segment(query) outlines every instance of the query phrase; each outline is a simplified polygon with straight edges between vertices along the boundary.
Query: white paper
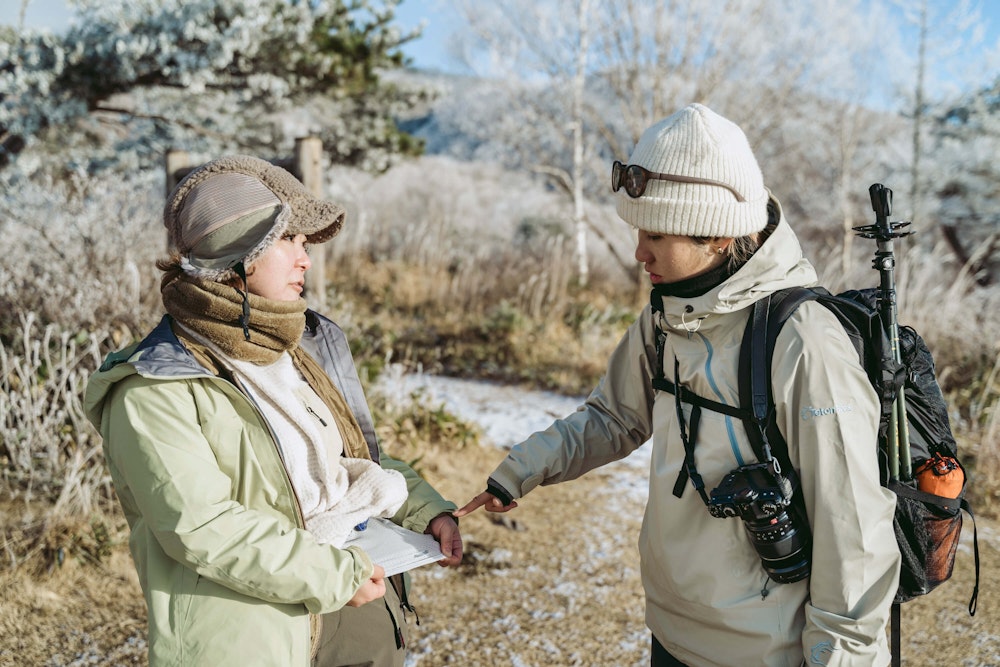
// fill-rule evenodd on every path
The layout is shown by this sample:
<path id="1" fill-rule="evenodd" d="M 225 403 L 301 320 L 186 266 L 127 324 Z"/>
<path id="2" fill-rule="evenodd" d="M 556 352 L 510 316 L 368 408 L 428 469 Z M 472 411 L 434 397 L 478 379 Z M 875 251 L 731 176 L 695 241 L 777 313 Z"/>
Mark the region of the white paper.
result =
<path id="1" fill-rule="evenodd" d="M 401 527 L 384 518 L 372 518 L 368 520 L 366 529 L 361 531 L 353 530 L 343 547 L 357 546 L 365 551 L 373 562 L 384 568 L 387 577 L 430 563 L 442 560 L 444 556 L 437 541 L 430 535 L 418 533 Z"/>

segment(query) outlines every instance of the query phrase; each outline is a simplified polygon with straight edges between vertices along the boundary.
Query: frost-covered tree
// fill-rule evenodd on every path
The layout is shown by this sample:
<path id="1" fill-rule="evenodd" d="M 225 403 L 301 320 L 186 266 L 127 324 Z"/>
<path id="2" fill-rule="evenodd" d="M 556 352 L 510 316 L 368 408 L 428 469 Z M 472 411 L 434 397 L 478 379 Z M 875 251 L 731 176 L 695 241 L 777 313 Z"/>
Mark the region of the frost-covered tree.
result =
<path id="1" fill-rule="evenodd" d="M 610 0 L 461 0 L 471 39 L 457 45 L 457 51 L 477 74 L 489 76 L 491 93 L 476 106 L 483 114 L 470 113 L 467 106 L 452 115 L 480 142 L 471 145 L 478 155 L 493 153 L 510 166 L 544 172 L 572 199 L 572 185 L 581 180 L 586 197 L 607 201 L 610 161 L 626 158 L 644 128 L 690 102 L 706 103 L 740 124 L 753 142 L 767 179 L 791 213 L 838 237 L 869 208 L 867 191 L 880 142 L 892 140 L 870 106 L 886 91 L 898 37 L 892 26 L 878 21 L 883 3 L 858 0 L 728 0 L 717 4 L 673 1 L 621 2 Z M 589 226 L 595 232 L 608 229 L 603 220 Z M 582 10 L 587 9 L 586 27 L 579 22 Z"/>
<path id="2" fill-rule="evenodd" d="M 58 141 L 58 151 L 64 155 L 76 143 L 85 157 L 64 157 L 68 165 L 90 167 L 100 161 L 114 161 L 133 148 L 141 161 L 161 154 L 165 145 L 180 145 L 192 149 L 287 150 L 288 133 L 320 135 L 333 162 L 383 169 L 395 154 L 420 152 L 420 144 L 398 129 L 393 118 L 422 94 L 382 82 L 379 74 L 405 65 L 400 46 L 419 33 L 402 34 L 392 23 L 399 0 L 190 0 L 180 3 L 151 0 L 70 0 L 78 19 L 63 35 L 24 31 L 0 36 L 0 166 L 7 164 L 26 145 Z"/>
<path id="3" fill-rule="evenodd" d="M 586 166 L 595 162 L 593 129 L 587 127 L 595 116 L 587 90 L 592 29 L 601 23 L 593 10 L 601 0 L 554 0 L 546 2 L 527 0 L 499 0 L 490 4 L 477 0 L 459 0 L 456 4 L 468 26 L 466 54 L 470 62 L 487 55 L 490 66 L 477 68 L 481 74 L 510 81 L 503 96 L 516 111 L 503 122 L 519 137 L 510 143 L 505 162 L 514 163 L 547 177 L 552 185 L 570 200 L 572 224 L 575 240 L 578 282 L 585 285 L 589 278 L 587 239 L 588 222 L 585 207 Z M 525 80 L 536 79 L 541 87 L 520 85 Z M 540 151 L 539 141 L 551 144 Z M 487 126 L 481 129 L 487 132 L 494 128 Z M 561 157 L 553 160 L 552 152 Z"/>
<path id="4" fill-rule="evenodd" d="M 997 266 L 997 252 L 1000 247 L 1000 172 L 995 159 L 1000 150 L 1000 78 L 992 85 L 965 97 L 948 107 L 936 117 L 931 133 L 932 151 L 935 157 L 934 170 L 929 174 L 936 203 L 935 214 L 941 226 L 943 235 L 959 265 L 968 270 L 981 286 L 994 283 Z"/>
<path id="5" fill-rule="evenodd" d="M 926 0 L 890 0 L 900 11 L 904 23 L 909 24 L 916 35 L 905 45 L 915 61 L 911 72 L 905 75 L 902 91 L 904 113 L 911 119 L 911 153 L 906 216 L 921 219 L 932 212 L 935 186 L 928 180 L 934 178 L 934 155 L 925 150 L 928 132 L 934 131 L 934 115 L 942 100 L 955 99 L 983 84 L 982 73 L 996 71 L 987 61 L 969 55 L 984 45 L 984 27 L 980 0 L 959 0 L 948 3 L 939 3 Z"/>

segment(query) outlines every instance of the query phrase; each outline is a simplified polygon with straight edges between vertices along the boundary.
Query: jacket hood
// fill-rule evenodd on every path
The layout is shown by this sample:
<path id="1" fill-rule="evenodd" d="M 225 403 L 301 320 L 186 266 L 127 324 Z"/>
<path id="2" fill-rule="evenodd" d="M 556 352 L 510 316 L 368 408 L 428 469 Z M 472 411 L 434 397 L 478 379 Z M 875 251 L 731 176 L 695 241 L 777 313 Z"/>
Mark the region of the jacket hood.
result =
<path id="1" fill-rule="evenodd" d="M 166 314 L 157 326 L 140 342 L 108 355 L 98 371 L 91 378 L 85 391 L 84 408 L 88 419 L 100 432 L 104 404 L 111 396 L 117 384 L 132 375 L 168 380 L 215 377 L 214 373 L 201 364 L 186 346 L 178 340 L 171 327 L 172 318 Z M 320 363 L 343 394 L 363 433 L 373 460 L 379 461 L 378 439 L 360 380 L 357 375 L 349 345 L 340 327 L 327 318 L 311 310 L 306 310 L 306 327 L 299 345 Z"/>
<path id="2" fill-rule="evenodd" d="M 171 317 L 165 315 L 157 326 L 140 342 L 108 355 L 97 372 L 92 377 L 87 386 L 84 399 L 84 407 L 87 417 L 96 428 L 100 430 L 104 402 L 112 392 L 116 384 L 128 376 L 135 374 L 151 377 L 195 377 L 211 375 L 178 340 L 171 328 Z"/>
<path id="3" fill-rule="evenodd" d="M 794 232 L 783 215 L 779 202 L 772 196 L 771 200 L 777 212 L 778 221 L 774 231 L 748 261 L 734 274 L 721 284 L 703 295 L 691 298 L 663 296 L 663 316 L 666 327 L 680 331 L 693 331 L 704 325 L 709 327 L 712 315 L 736 312 L 780 289 L 795 286 L 810 286 L 818 283 L 818 276 L 813 266 L 803 255 L 801 246 Z"/>

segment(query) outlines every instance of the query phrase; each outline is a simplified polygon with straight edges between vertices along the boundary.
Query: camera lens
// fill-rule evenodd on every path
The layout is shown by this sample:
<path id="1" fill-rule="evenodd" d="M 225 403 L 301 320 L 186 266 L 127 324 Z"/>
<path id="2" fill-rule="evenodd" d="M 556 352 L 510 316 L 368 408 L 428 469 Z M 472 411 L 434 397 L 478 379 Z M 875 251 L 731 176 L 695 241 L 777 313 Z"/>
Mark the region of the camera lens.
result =
<path id="1" fill-rule="evenodd" d="M 811 538 L 808 522 L 803 512 L 797 512 L 792 502 L 794 487 L 792 481 L 780 474 L 767 463 L 757 463 L 735 469 L 726 475 L 718 486 L 710 493 L 709 510 L 712 516 L 721 518 L 740 517 L 752 544 L 761 559 L 762 565 L 770 578 L 778 583 L 793 583 L 809 576 L 811 568 Z"/>
<path id="2" fill-rule="evenodd" d="M 744 521 L 744 526 L 770 578 L 779 583 L 792 583 L 806 578 L 810 573 L 810 541 L 808 532 L 796 528 L 790 515 L 785 511 L 768 520 L 760 521 Z"/>

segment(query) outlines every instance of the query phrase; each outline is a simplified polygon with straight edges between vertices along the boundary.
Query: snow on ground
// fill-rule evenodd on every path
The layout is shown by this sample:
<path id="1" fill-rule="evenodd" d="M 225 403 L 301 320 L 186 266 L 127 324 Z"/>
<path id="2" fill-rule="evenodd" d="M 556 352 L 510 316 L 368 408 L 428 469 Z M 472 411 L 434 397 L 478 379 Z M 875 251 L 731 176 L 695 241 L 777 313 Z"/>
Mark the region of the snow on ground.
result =
<path id="1" fill-rule="evenodd" d="M 523 580 L 544 582 L 552 579 L 552 573 L 530 560 L 519 561 L 508 550 L 498 549 L 491 559 L 514 563 L 517 567 L 492 569 L 490 586 L 503 591 L 503 603 L 492 602 L 497 615 L 486 628 L 472 627 L 466 636 L 463 624 L 438 626 L 429 622 L 407 656 L 407 667 L 424 664 L 448 646 L 459 663 L 471 655 L 462 651 L 479 651 L 476 664 L 506 664 L 524 667 L 546 664 L 594 664 L 572 650 L 573 643 L 555 646 L 556 639 L 577 632 L 601 636 L 608 646 L 616 646 L 621 660 L 602 664 L 648 665 L 648 632 L 641 622 L 641 609 L 626 631 L 609 627 L 607 619 L 582 621 L 580 616 L 591 608 L 607 606 L 612 587 L 592 585 L 597 575 L 587 575 L 587 586 L 560 576 L 558 585 L 539 584 L 539 594 L 516 587 Z M 504 448 L 516 444 L 534 432 L 548 427 L 554 419 L 570 414 L 584 401 L 583 397 L 572 397 L 486 382 L 417 374 L 404 375 L 398 372 L 385 375 L 381 391 L 404 403 L 415 391 L 427 405 L 440 406 L 483 429 L 484 441 L 498 448 L 498 462 Z M 954 581 L 940 594 L 913 602 L 904 613 L 903 654 L 919 657 L 913 665 L 950 664 L 1000 665 L 996 659 L 997 633 L 982 612 L 970 619 L 966 607 L 972 582 L 972 521 L 965 522 Z M 604 466 L 600 485 L 594 485 L 593 505 L 609 511 L 607 517 L 640 516 L 646 499 L 650 444 L 646 444 L 625 460 Z M 575 543 L 587 545 L 582 560 L 593 573 L 631 571 L 638 565 L 633 555 L 625 559 L 607 528 L 612 522 L 597 521 L 573 526 Z M 1000 534 L 993 521 L 979 521 L 980 549 L 1000 543 Z M 936 658 L 948 644 L 966 644 L 975 657 L 964 661 Z M 441 584 L 453 581 L 453 571 L 424 569 L 420 574 Z M 532 609 L 527 623 L 522 615 L 502 612 L 505 604 Z M 990 567 L 983 561 L 984 581 L 989 582 Z M 456 610 L 460 617 L 468 613 L 468 604 Z M 984 559 L 992 559 L 996 551 L 984 551 Z M 930 636 L 917 628 L 937 628 Z M 544 626 L 547 630 L 532 633 L 533 626 Z M 491 595 L 483 593 L 482 601 L 492 601 Z M 463 585 L 478 585 L 474 577 Z M 942 633 L 948 627 L 948 640 Z"/>
<path id="2" fill-rule="evenodd" d="M 489 576 L 470 576 L 439 568 L 422 568 L 414 573 L 414 585 L 418 590 L 437 591 L 436 604 L 449 612 L 428 619 L 410 643 L 405 666 L 448 664 L 498 664 L 527 667 L 611 664 L 638 667 L 649 664 L 649 631 L 644 627 L 636 542 L 647 493 L 649 450 L 648 444 L 623 460 L 605 466 L 568 485 L 587 489 L 577 500 L 557 505 L 555 523 L 544 519 L 549 510 L 529 501 L 515 518 L 524 525 L 486 539 L 476 534 L 475 523 L 464 524 L 463 535 L 469 544 L 483 543 L 466 558 Z M 383 373 L 373 390 L 400 407 L 414 400 L 434 409 L 439 407 L 482 429 L 482 445 L 496 448 L 495 463 L 500 463 L 504 450 L 576 410 L 585 399 L 489 382 L 420 374 L 405 374 L 395 367 Z M 552 530 L 567 531 L 556 538 Z M 587 512 L 576 511 L 586 502 Z"/>
<path id="3" fill-rule="evenodd" d="M 463 420 L 477 424 L 483 430 L 485 442 L 501 448 L 507 448 L 521 441 L 533 433 L 546 428 L 555 420 L 574 412 L 587 397 L 570 397 L 552 392 L 533 390 L 486 381 L 462 379 L 418 373 L 404 374 L 395 366 L 381 376 L 376 388 L 394 402 L 404 403 L 416 393 L 428 404 L 434 406 L 442 405 L 450 412 Z M 613 490 L 625 500 L 644 503 L 646 497 L 651 445 L 647 443 L 625 459 L 605 466 L 602 471 L 609 473 L 622 472 L 613 476 L 618 486 Z"/>

